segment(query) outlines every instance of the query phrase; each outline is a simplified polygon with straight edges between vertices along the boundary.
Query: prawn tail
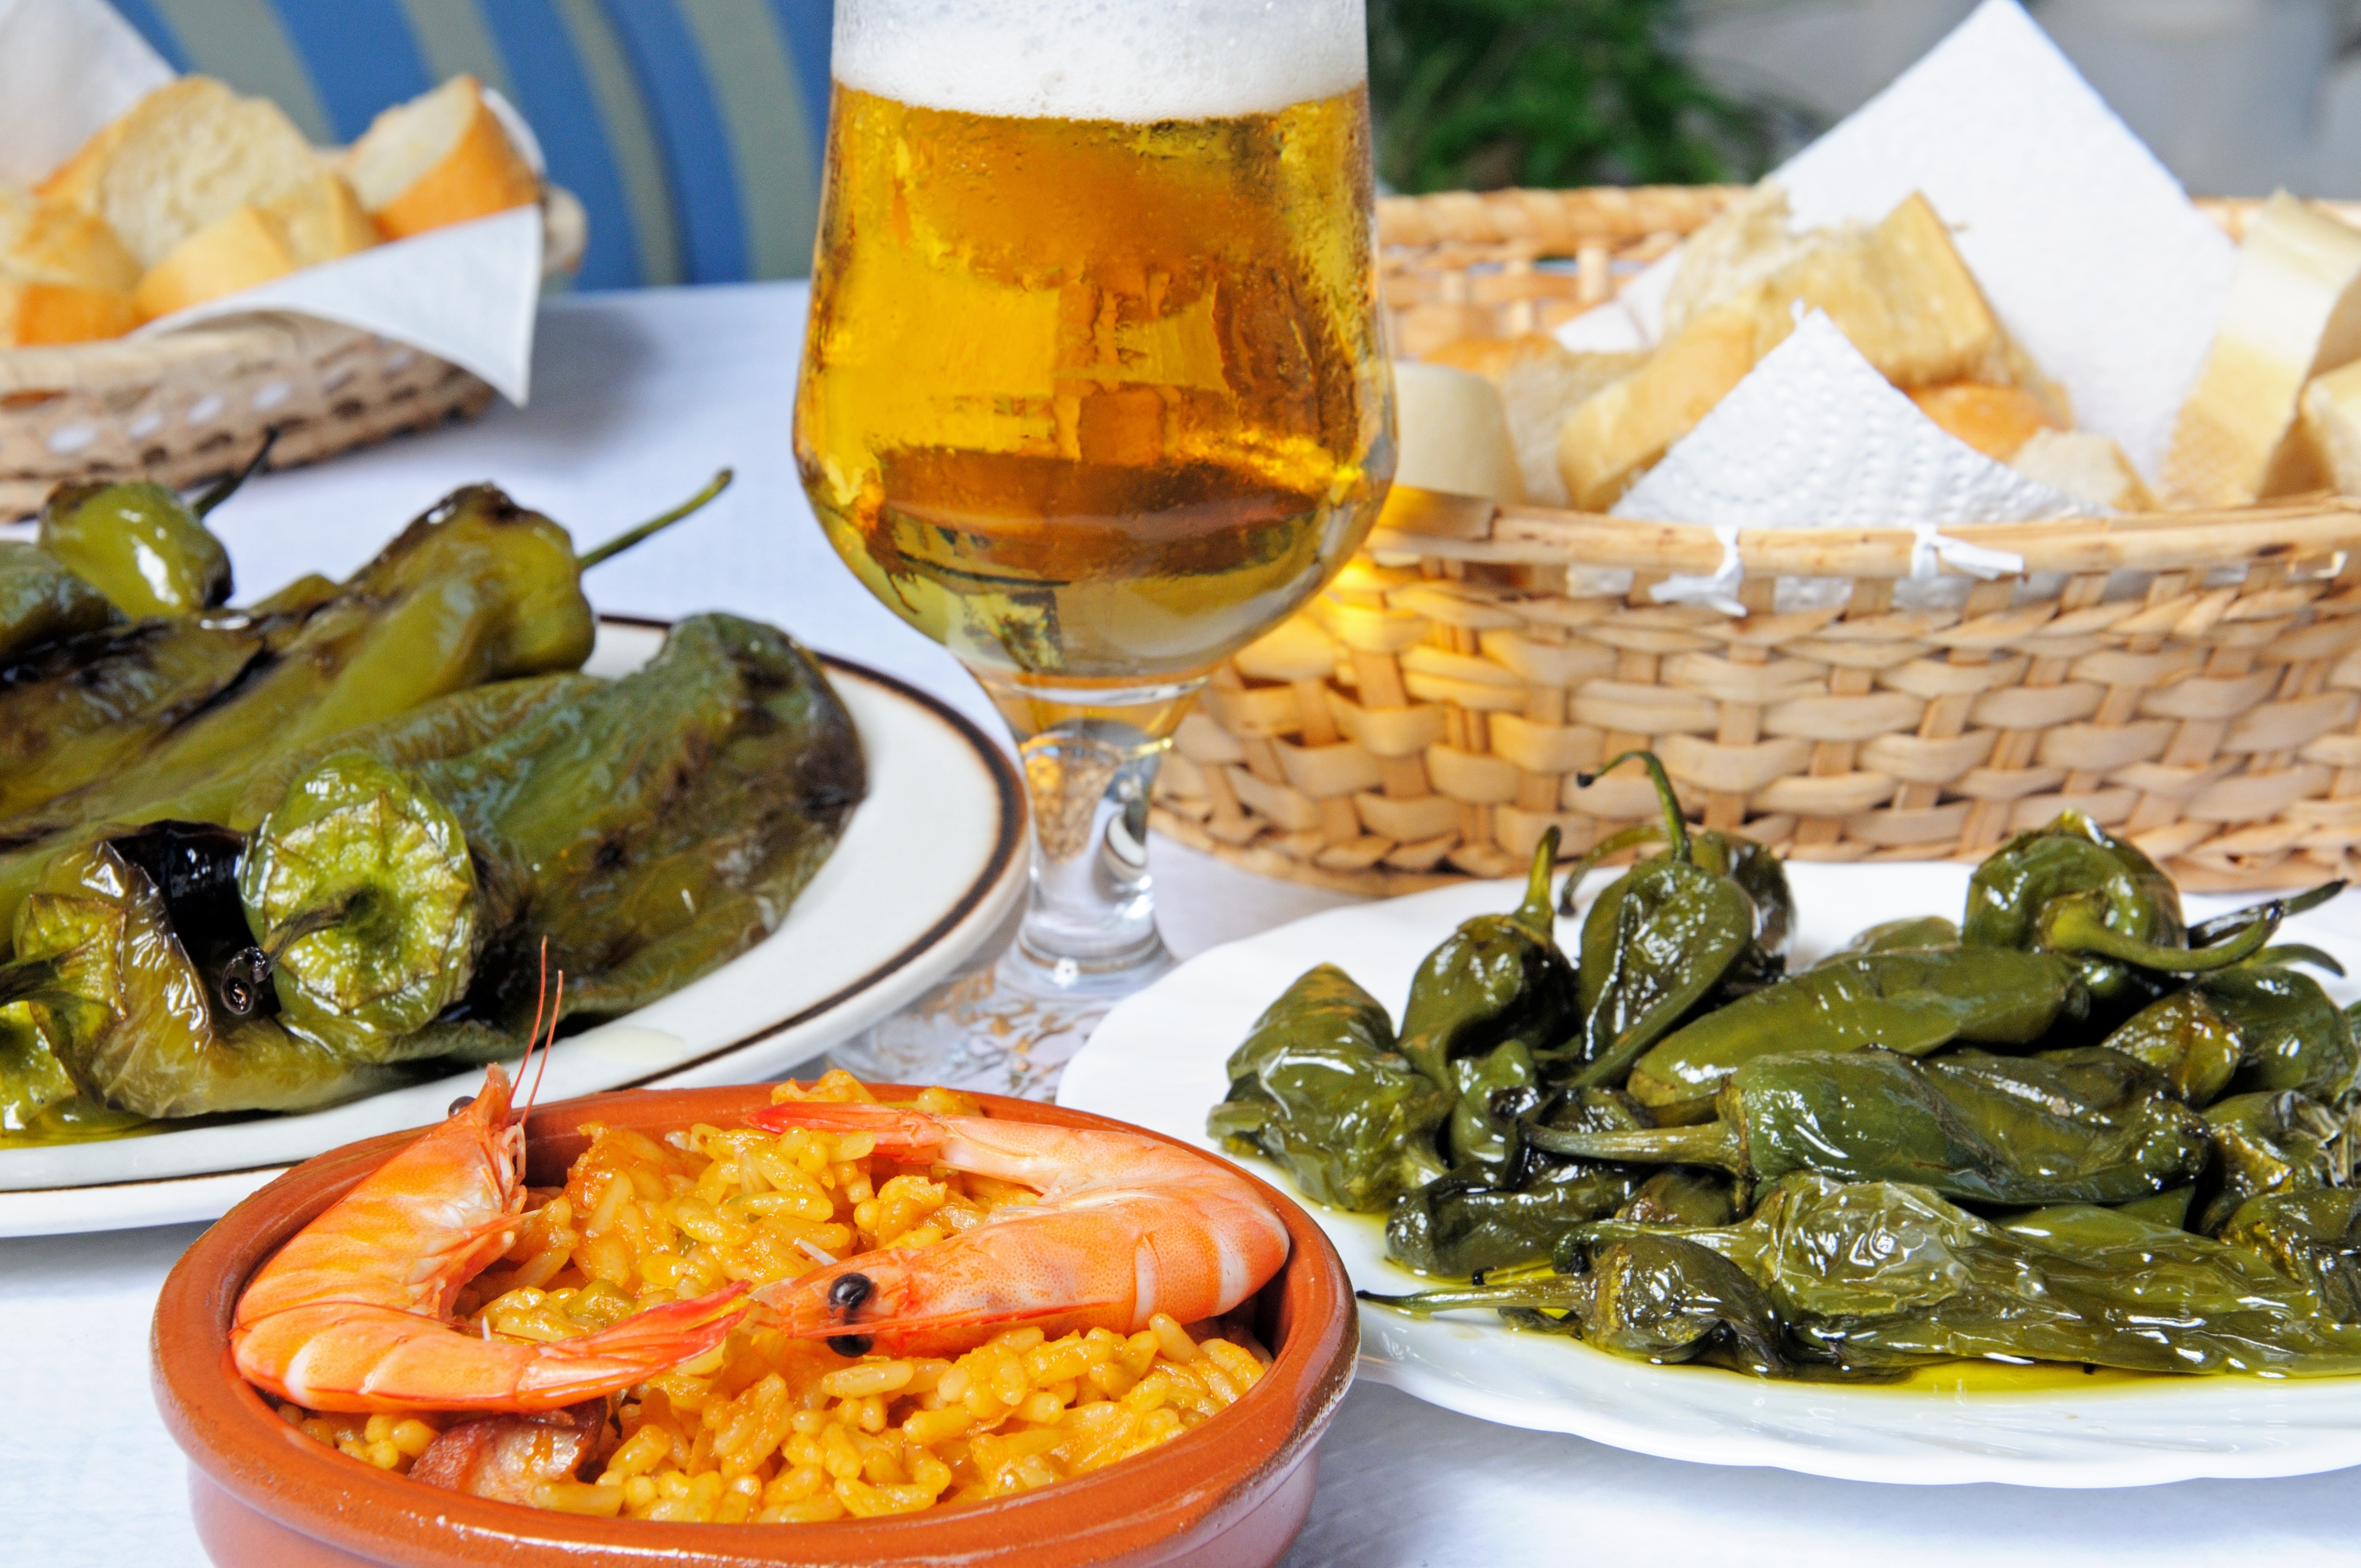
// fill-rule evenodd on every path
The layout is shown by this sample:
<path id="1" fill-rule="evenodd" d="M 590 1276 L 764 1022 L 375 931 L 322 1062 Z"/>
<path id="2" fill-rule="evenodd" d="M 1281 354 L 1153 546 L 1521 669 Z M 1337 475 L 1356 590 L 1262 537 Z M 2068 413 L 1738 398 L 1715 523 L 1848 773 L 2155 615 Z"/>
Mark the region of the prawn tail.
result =
<path id="1" fill-rule="evenodd" d="M 898 1106 L 865 1102 L 785 1102 L 756 1110 L 746 1117 L 748 1124 L 767 1132 L 782 1133 L 799 1128 L 841 1135 L 866 1133 L 875 1137 L 877 1150 L 897 1159 L 939 1147 L 949 1132 L 941 1119 L 927 1113 Z"/>
<path id="2" fill-rule="evenodd" d="M 549 1343 L 521 1381 L 517 1393 L 546 1398 L 565 1394 L 557 1405 L 610 1391 L 657 1375 L 718 1349 L 752 1308 L 741 1300 L 748 1288 L 741 1282 L 704 1297 L 658 1306 L 590 1335 Z"/>

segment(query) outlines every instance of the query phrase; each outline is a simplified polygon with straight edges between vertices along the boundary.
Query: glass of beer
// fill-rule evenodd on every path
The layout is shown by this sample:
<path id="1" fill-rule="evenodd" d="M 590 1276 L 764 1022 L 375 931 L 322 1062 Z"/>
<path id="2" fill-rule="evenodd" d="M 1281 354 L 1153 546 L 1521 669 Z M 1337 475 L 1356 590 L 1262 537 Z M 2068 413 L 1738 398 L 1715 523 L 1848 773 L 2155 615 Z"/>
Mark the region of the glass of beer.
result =
<path id="1" fill-rule="evenodd" d="M 1213 668 L 1295 610 L 1344 565 L 1373 522 L 1393 469 L 1391 388 L 1378 312 L 1363 0 L 838 0 L 825 189 L 794 433 L 801 477 L 832 545 L 876 597 L 972 670 L 1016 735 L 1036 828 L 1030 898 L 1006 951 L 836 1054 L 862 1074 L 1041 1094 L 1099 1014 L 1170 963 L 1154 924 L 1146 849 L 1148 799 L 1159 753 Z"/>

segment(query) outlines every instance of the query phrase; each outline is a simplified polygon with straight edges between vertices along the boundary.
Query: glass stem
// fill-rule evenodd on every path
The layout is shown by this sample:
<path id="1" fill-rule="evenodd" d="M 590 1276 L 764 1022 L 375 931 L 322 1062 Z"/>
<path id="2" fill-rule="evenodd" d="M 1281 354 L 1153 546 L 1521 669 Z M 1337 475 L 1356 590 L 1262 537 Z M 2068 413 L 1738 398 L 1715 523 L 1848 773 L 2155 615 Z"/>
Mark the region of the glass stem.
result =
<path id="1" fill-rule="evenodd" d="M 1019 741 L 1035 818 L 1030 899 L 1011 958 L 1039 970 L 1042 981 L 1060 990 L 1126 992 L 1171 962 L 1155 926 L 1148 858 L 1148 814 L 1153 782 L 1166 742 L 1120 719 L 1093 717 L 1064 719 Z"/>

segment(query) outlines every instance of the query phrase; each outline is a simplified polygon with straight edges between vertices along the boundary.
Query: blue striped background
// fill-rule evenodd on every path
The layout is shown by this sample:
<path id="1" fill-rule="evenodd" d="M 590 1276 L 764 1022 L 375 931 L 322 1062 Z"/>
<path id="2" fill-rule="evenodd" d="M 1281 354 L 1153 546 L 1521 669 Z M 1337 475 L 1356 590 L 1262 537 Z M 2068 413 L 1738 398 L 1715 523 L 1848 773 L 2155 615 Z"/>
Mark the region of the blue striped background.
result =
<path id="1" fill-rule="evenodd" d="M 544 143 L 552 178 L 581 197 L 590 214 L 590 246 L 577 283 L 587 289 L 804 275 L 808 266 L 829 97 L 831 0 L 113 0 L 119 11 L 179 70 L 203 71 L 280 102 L 307 134 L 322 143 L 350 141 L 381 108 L 421 93 L 455 70 L 470 70 L 516 101 Z"/>

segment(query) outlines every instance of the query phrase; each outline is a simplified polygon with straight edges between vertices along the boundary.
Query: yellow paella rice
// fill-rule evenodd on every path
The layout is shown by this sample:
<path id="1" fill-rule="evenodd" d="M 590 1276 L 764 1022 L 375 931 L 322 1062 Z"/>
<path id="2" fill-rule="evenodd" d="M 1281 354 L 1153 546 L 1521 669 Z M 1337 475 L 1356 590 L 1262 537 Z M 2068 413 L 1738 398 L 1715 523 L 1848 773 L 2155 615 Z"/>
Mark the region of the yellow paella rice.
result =
<path id="1" fill-rule="evenodd" d="M 759 1307 L 718 1351 L 625 1392 L 587 1480 L 538 1485 L 537 1506 L 606 1516 L 681 1521 L 787 1522 L 901 1513 L 1004 1496 L 1090 1472 L 1172 1439 L 1235 1401 L 1261 1376 L 1269 1359 L 1243 1317 L 1184 1327 L 1164 1314 L 1128 1337 L 1100 1328 L 1049 1340 L 1039 1327 L 1013 1327 L 955 1359 L 872 1354 L 850 1359 L 814 1341 L 789 1339 Z M 627 1129 L 598 1128 L 559 1191 L 533 1190 L 515 1245 L 460 1297 L 464 1326 L 517 1339 L 551 1341 L 586 1334 L 665 1302 L 699 1296 L 735 1280 L 758 1288 L 880 1247 L 923 1247 L 974 1226 L 1001 1205 L 1032 1201 L 1029 1191 L 941 1167 L 906 1167 L 873 1153 L 871 1135 L 698 1126 L 658 1140 Z M 312 1437 L 382 1469 L 406 1472 L 453 1416 L 323 1415 L 282 1404 L 280 1415 Z M 834 1071 L 808 1089 L 780 1085 L 773 1100 L 873 1100 L 854 1078 Z M 928 1090 L 916 1105 L 940 1113 L 973 1113 L 974 1102 L 950 1091 Z"/>

